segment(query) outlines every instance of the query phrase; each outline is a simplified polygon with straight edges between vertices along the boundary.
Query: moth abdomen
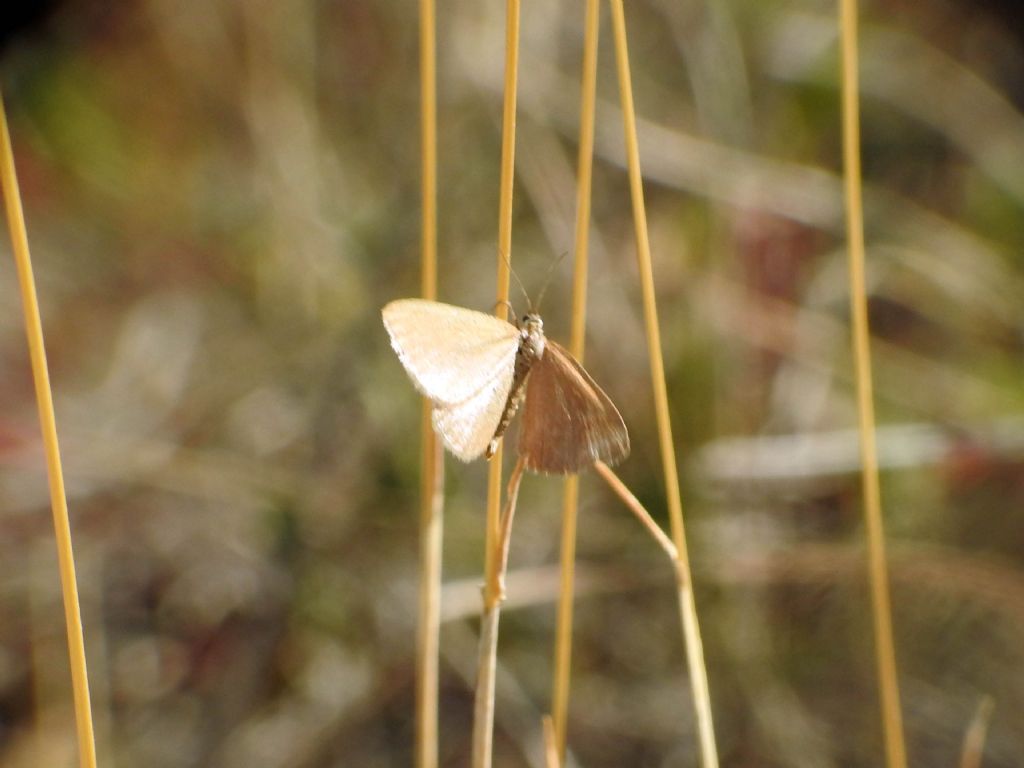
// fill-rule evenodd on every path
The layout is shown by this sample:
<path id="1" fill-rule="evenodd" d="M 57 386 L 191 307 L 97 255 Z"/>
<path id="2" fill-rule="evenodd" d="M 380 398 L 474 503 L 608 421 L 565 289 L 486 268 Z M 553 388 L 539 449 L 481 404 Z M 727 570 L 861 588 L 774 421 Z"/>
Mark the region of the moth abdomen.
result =
<path id="1" fill-rule="evenodd" d="M 516 355 L 512 385 L 499 422 L 485 453 L 485 457 L 489 459 L 493 456 L 501 439 L 526 396 L 526 383 L 533 364 L 543 357 L 546 342 L 541 319 L 535 315 L 527 315 L 520 330 L 521 340 Z"/>

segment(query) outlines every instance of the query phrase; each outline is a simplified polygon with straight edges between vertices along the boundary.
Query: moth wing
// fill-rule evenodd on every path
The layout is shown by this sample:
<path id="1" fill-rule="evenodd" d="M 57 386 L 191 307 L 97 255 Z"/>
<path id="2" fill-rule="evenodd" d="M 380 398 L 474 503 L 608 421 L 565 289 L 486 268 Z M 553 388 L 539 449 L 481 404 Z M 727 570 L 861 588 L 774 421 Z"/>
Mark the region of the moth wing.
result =
<path id="1" fill-rule="evenodd" d="M 438 404 L 448 406 L 463 403 L 480 394 L 507 373 L 511 377 L 519 342 L 519 330 L 511 324 L 491 315 L 442 303 L 419 299 L 401 299 L 387 304 L 382 311 L 383 321 L 398 357 L 419 391 Z"/>
<path id="2" fill-rule="evenodd" d="M 526 468 L 536 472 L 555 474 L 573 474 L 600 460 L 611 465 L 624 460 L 630 453 L 628 432 L 616 407 L 578 362 L 561 346 L 548 340 L 542 357 L 531 366 L 527 384 L 526 399 L 519 436 L 518 451 L 525 461 Z"/>
<path id="3" fill-rule="evenodd" d="M 432 420 L 435 431 L 440 435 L 446 447 L 461 461 L 471 461 L 482 454 L 493 437 L 503 412 L 514 377 L 514 366 L 508 366 L 479 392 L 463 402 L 452 405 L 436 405 L 432 413 Z"/>

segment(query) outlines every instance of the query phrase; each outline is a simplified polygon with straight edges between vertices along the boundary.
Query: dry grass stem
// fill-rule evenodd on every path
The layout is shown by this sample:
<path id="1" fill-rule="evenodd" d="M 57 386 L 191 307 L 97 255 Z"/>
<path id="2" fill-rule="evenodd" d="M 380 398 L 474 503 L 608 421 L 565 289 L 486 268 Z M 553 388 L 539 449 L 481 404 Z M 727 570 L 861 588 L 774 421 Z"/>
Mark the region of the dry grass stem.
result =
<path id="1" fill-rule="evenodd" d="M 512 209 L 514 182 L 515 142 L 520 0 L 506 0 L 506 37 L 501 160 L 498 233 L 497 282 L 495 315 L 506 318 L 511 269 Z M 486 530 L 485 571 L 489 578 L 495 566 L 491 559 L 498 536 L 503 450 L 503 442 L 500 442 L 489 466 Z"/>
<path id="2" fill-rule="evenodd" d="M 493 740 L 494 702 L 497 661 L 497 643 L 501 606 L 505 596 L 505 577 L 512 527 L 520 483 L 525 470 L 525 460 L 520 456 L 510 477 L 505 506 L 501 513 L 498 538 L 488 560 L 497 566 L 489 572 L 484 588 L 484 612 L 482 617 L 478 660 L 477 684 L 475 695 L 473 735 L 473 768 L 486 768 L 491 765 Z"/>
<path id="3" fill-rule="evenodd" d="M 963 749 L 961 755 L 960 768 L 981 768 L 985 742 L 994 707 L 994 699 L 990 696 L 985 694 L 980 701 L 970 724 L 965 734 Z"/>
<path id="4" fill-rule="evenodd" d="M 478 650 L 477 675 L 474 705 L 472 760 L 472 768 L 489 768 L 492 760 L 494 707 L 498 626 L 500 618 L 500 603 L 496 603 L 490 607 L 485 607 L 481 620 Z"/>
<path id="5" fill-rule="evenodd" d="M 416 731 L 416 764 L 418 768 L 436 768 L 438 761 L 438 665 L 441 570 L 443 543 L 444 459 L 442 443 L 432 428 L 430 400 L 423 398 L 421 432 L 420 569 L 417 652 Z M 437 150 L 436 127 L 436 16 L 434 0 L 420 0 L 421 177 L 422 216 L 421 245 L 421 293 L 424 298 L 437 299 Z"/>
<path id="6" fill-rule="evenodd" d="M 595 468 L 640 521 L 671 560 L 674 567 L 679 607 L 688 660 L 695 658 L 703 659 L 702 643 L 696 622 L 696 608 L 692 589 L 690 573 L 686 563 L 681 559 L 674 544 L 651 517 L 644 507 L 604 462 L 596 462 Z M 698 716 L 698 725 L 704 722 L 711 726 L 711 712 L 700 712 L 700 706 L 710 707 L 709 695 L 705 675 L 691 681 L 694 690 L 694 698 Z M 703 760 L 717 760 L 717 752 L 710 755 L 704 754 Z M 705 761 L 705 765 L 717 765 Z"/>
<path id="7" fill-rule="evenodd" d="M 23 305 L 27 339 L 45 454 L 63 600 L 71 671 L 80 765 L 84 768 L 96 768 L 96 752 L 82 624 L 67 503 L 39 308 L 6 113 L 0 95 L 0 177 Z"/>
<path id="8" fill-rule="evenodd" d="M 674 563 L 678 561 L 678 551 L 671 540 L 654 520 L 639 501 L 611 469 L 599 460 L 594 466 L 595 470 L 601 475 L 612 489 L 623 501 L 630 510 L 647 530 L 662 549 Z"/>
<path id="9" fill-rule="evenodd" d="M 506 596 L 504 579 L 507 569 L 508 558 L 512 526 L 521 480 L 525 470 L 525 461 L 524 457 L 519 457 L 511 473 L 506 494 L 506 502 L 500 518 L 500 533 L 494 558 L 498 567 L 485 587 L 485 608 L 503 602 Z"/>
<path id="10" fill-rule="evenodd" d="M 706 670 L 695 605 L 690 586 L 692 582 L 686 545 L 677 467 L 672 435 L 655 297 L 653 274 L 642 183 L 623 5 L 622 0 L 610 0 L 620 95 L 623 116 L 627 163 L 644 309 L 644 315 L 661 454 L 662 458 L 673 543 L 677 551 L 677 567 L 679 571 L 679 595 L 685 647 L 699 734 L 700 750 L 704 768 L 715 768 L 718 764 Z"/>
<path id="11" fill-rule="evenodd" d="M 552 724 L 558 757 L 564 758 L 566 743 L 566 734 L 570 686 L 574 605 L 575 595 L 575 561 L 579 482 L 577 474 L 565 478 L 563 492 L 560 556 L 560 572 L 555 641 L 552 696 Z"/>
<path id="12" fill-rule="evenodd" d="M 570 351 L 582 364 L 584 356 L 587 292 L 588 256 L 591 199 L 599 26 L 599 0 L 587 0 L 584 24 L 584 48 L 582 72 L 574 250 L 574 275 Z M 551 722 L 559 761 L 564 761 L 571 667 L 574 586 L 579 480 L 578 475 L 570 475 L 564 481 L 562 513 L 562 535 L 560 555 L 561 575 L 556 631 Z"/>
<path id="13" fill-rule="evenodd" d="M 544 741 L 545 764 L 547 768 L 560 768 L 561 763 L 557 744 L 554 724 L 551 716 L 545 715 L 542 719 L 542 725 Z"/>
<path id="14" fill-rule="evenodd" d="M 503 447 L 501 443 L 489 462 L 485 548 L 485 606 L 482 621 L 473 733 L 473 768 L 490 768 L 492 755 L 494 688 L 498 620 L 500 612 L 501 575 L 498 558 L 501 552 L 501 535 L 500 502 L 503 456 Z M 512 211 L 514 178 L 520 0 L 507 0 L 502 133 L 498 235 L 496 316 L 505 317 L 511 270 Z"/>
<path id="15" fill-rule="evenodd" d="M 421 202 L 422 206 L 421 225 L 421 293 L 424 298 L 436 300 L 437 292 L 437 107 L 436 84 L 436 13 L 434 0 L 420 0 L 420 81 L 421 103 Z"/>
<path id="16" fill-rule="evenodd" d="M 416 765 L 420 768 L 432 768 L 437 765 L 438 714 L 437 710 L 441 572 L 443 541 L 444 469 L 443 448 L 432 427 L 430 406 L 428 401 L 423 407 L 423 418 L 421 426 L 422 452 L 421 470 L 422 474 L 421 504 L 419 610 L 417 644 L 417 726 Z"/>
<path id="17" fill-rule="evenodd" d="M 856 0 L 840 0 L 840 27 L 842 62 L 842 125 L 850 288 L 850 297 L 862 469 L 863 499 L 867 536 L 873 621 L 887 767 L 904 768 L 907 762 L 896 667 L 878 471 L 866 289 L 860 154 L 858 90 L 857 19 Z"/>

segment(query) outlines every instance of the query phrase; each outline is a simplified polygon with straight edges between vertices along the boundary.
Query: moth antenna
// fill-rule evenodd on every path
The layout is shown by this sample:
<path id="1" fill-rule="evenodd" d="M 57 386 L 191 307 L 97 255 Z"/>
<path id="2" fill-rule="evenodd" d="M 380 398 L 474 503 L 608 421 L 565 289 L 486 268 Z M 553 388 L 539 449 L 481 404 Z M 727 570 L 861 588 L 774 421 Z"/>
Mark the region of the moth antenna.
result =
<path id="1" fill-rule="evenodd" d="M 539 314 L 540 307 L 547 289 L 550 284 L 555 269 L 567 254 L 568 252 L 564 251 L 549 265 L 538 299 L 536 307 L 533 311 L 538 312 Z"/>
<path id="2" fill-rule="evenodd" d="M 510 258 L 503 253 L 501 255 L 508 266 L 511 275 L 515 281 L 528 305 L 532 310 L 532 303 L 526 290 L 523 284 L 516 273 L 511 264 Z M 513 316 L 515 316 L 514 309 L 513 311 Z M 511 304 L 509 304 L 510 310 L 511 308 Z"/>

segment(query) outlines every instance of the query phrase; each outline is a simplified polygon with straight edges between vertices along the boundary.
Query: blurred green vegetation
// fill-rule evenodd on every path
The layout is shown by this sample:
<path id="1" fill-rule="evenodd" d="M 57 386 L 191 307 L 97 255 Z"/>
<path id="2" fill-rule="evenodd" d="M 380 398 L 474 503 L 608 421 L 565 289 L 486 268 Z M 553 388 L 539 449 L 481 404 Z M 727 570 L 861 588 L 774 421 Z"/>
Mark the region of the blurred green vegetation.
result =
<path id="1" fill-rule="evenodd" d="M 417 9 L 414 3 L 68 1 L 8 44 L 2 72 L 40 292 L 68 481 L 101 757 L 105 766 L 298 768 L 411 764 L 420 403 L 388 345 L 378 308 L 419 288 L 419 173 Z M 875 766 L 882 757 L 862 541 L 842 230 L 834 3 L 634 0 L 627 11 L 658 299 L 696 586 L 723 766 Z M 1024 749 L 1024 464 L 1024 29 L 1014 4 L 868 3 L 862 9 L 863 134 L 874 355 L 898 659 L 911 764 L 956 765 L 964 733 L 983 694 L 995 701 L 984 766 L 1019 766 Z M 579 766 L 691 766 L 698 759 L 670 569 L 650 540 L 602 485 L 589 475 L 582 485 L 570 748 Z M 0 766 L 73 765 L 69 686 L 52 536 L 13 263 L 0 264 L 0 590 Z M 440 298 L 488 310 L 494 295 L 504 4 L 457 0 L 439 7 Z M 587 366 L 624 412 L 635 450 L 620 474 L 659 520 L 665 521 L 612 56 L 605 25 L 600 62 Z M 554 257 L 571 251 L 582 3 L 524 3 L 513 265 L 534 292 Z M 540 765 L 540 715 L 548 708 L 561 483 L 529 476 L 522 488 L 500 652 L 495 765 Z M 467 764 L 486 470 L 448 460 L 441 716 L 443 765 Z M 571 266 L 559 266 L 544 306 L 549 335 L 567 339 Z"/>

